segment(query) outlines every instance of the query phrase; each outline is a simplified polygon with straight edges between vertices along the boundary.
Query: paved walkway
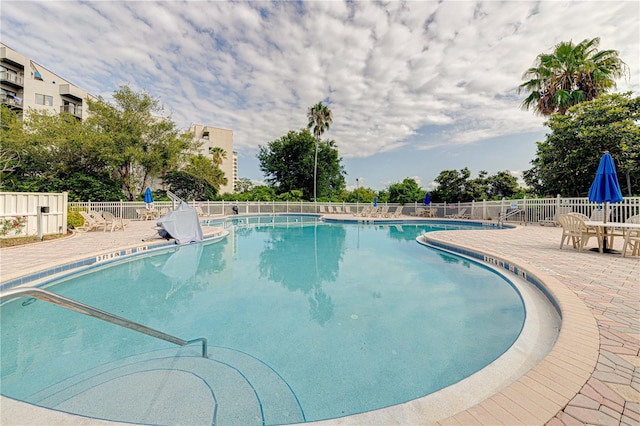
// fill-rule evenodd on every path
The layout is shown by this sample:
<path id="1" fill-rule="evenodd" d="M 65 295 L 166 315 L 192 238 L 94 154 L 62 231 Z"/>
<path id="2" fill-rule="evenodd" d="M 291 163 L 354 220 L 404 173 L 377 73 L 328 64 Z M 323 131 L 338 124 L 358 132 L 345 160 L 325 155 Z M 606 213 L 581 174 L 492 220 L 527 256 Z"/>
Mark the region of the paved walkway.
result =
<path id="1" fill-rule="evenodd" d="M 640 259 L 587 251 L 579 252 L 570 248 L 559 249 L 561 228 L 540 227 L 535 224 L 511 230 L 458 231 L 430 233 L 427 239 L 434 243 L 467 249 L 510 264 L 548 285 L 552 296 L 557 297 L 563 313 L 563 324 L 556 346 L 540 365 L 508 388 L 477 405 L 448 419 L 442 420 L 438 424 L 465 424 L 632 425 L 640 425 Z M 119 248 L 140 245 L 144 239 L 154 235 L 151 222 L 132 222 L 125 232 L 89 232 L 65 239 L 0 250 L 0 278 L 2 282 L 60 263 Z M 28 424 L 38 418 L 25 413 L 24 406 L 15 408 L 13 402 L 3 398 L 0 422 L 4 425 Z M 405 404 L 404 411 L 391 411 L 379 417 L 380 423 L 395 424 L 425 423 L 414 420 L 420 418 L 419 413 L 411 413 L 420 407 L 411 403 Z M 55 424 L 69 424 L 69 419 L 61 418 Z M 338 424 L 350 424 L 348 419 L 338 419 Z M 618 241 L 614 248 L 621 249 Z M 596 246 L 592 239 L 590 247 Z"/>
<path id="2" fill-rule="evenodd" d="M 530 225 L 515 230 L 438 232 L 431 237 L 435 240 L 464 246 L 475 251 L 499 255 L 534 271 L 541 271 L 552 276 L 577 295 L 586 306 L 597 323 L 599 334 L 598 358 L 595 368 L 578 394 L 571 398 L 568 404 L 549 421 L 549 425 L 591 424 L 596 425 L 640 425 L 640 259 L 588 251 L 579 252 L 570 248 L 559 249 L 562 229 Z M 596 241 L 592 239 L 588 247 L 597 247 Z M 621 240 L 613 247 L 621 250 Z"/>

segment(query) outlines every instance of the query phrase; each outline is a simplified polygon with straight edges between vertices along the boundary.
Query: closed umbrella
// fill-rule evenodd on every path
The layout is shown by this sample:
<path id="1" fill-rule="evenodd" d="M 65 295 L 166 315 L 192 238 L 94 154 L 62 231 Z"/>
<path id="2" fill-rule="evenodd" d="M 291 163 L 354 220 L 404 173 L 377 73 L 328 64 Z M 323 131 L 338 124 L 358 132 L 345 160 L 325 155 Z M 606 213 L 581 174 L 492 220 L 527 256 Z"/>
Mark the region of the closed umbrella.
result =
<path id="1" fill-rule="evenodd" d="M 144 201 L 147 205 L 147 209 L 153 208 L 153 197 L 151 189 L 148 187 L 147 187 L 144 193 Z"/>
<path id="2" fill-rule="evenodd" d="M 604 222 L 606 222 L 608 217 L 607 210 L 608 203 L 617 203 L 623 201 L 622 195 L 613 158 L 607 151 L 602 156 L 596 174 L 595 178 L 589 190 L 588 197 L 589 201 L 604 205 Z M 603 242 L 603 246 L 606 250 L 606 235 Z"/>
<path id="3" fill-rule="evenodd" d="M 429 205 L 430 203 L 430 197 L 429 193 L 426 193 L 424 199 L 424 205 Z"/>
<path id="4" fill-rule="evenodd" d="M 375 196 L 373 206 L 376 207 L 378 202 L 378 198 L 376 197 Z"/>

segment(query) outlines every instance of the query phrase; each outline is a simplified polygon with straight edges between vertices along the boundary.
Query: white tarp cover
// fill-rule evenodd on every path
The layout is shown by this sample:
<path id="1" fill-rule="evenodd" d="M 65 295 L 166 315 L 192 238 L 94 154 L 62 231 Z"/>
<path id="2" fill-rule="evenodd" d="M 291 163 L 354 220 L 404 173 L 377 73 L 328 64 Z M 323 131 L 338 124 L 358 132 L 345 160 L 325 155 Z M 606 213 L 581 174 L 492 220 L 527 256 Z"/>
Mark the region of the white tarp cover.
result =
<path id="1" fill-rule="evenodd" d="M 203 233 L 196 210 L 192 208 L 182 201 L 176 209 L 171 211 L 157 220 L 157 225 L 163 228 L 170 236 L 174 238 L 177 244 L 184 244 L 192 242 L 198 242 L 203 240 Z"/>

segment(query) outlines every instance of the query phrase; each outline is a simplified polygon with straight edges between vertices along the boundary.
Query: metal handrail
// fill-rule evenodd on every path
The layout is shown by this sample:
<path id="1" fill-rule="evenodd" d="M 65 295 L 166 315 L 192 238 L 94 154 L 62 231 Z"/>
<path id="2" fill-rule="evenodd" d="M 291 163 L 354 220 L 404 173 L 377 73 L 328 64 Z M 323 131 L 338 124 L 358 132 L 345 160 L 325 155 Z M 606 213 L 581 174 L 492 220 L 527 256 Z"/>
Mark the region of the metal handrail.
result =
<path id="1" fill-rule="evenodd" d="M 526 212 L 522 209 L 514 209 L 506 213 L 499 212 L 501 213 L 499 213 L 498 225 L 501 226 L 503 225 L 505 219 L 506 219 L 517 214 L 523 214 Z M 526 216 L 524 216 L 524 220 L 525 226 L 527 222 L 526 220 Z"/>
<path id="2" fill-rule="evenodd" d="M 124 318 L 115 315 L 110 313 L 46 290 L 33 287 L 23 287 L 8 290 L 0 293 L 0 302 L 10 299 L 19 297 L 30 296 L 95 318 L 133 330 L 138 332 L 182 346 L 198 342 L 202 342 L 202 357 L 207 358 L 207 338 L 199 338 L 187 341 Z"/>
<path id="3" fill-rule="evenodd" d="M 173 193 L 171 191 L 167 190 L 166 193 L 167 197 L 172 201 L 172 209 L 175 210 L 176 208 L 176 203 L 180 204 L 180 203 L 185 201 L 183 200 Z"/>

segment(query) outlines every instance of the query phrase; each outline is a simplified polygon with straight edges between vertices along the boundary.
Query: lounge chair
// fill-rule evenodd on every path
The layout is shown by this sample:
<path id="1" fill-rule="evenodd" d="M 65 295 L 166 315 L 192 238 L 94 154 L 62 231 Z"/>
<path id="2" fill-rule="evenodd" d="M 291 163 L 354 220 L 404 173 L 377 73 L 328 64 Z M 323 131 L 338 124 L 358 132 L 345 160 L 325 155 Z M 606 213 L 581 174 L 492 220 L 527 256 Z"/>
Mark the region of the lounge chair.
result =
<path id="1" fill-rule="evenodd" d="M 342 211 L 342 207 L 340 206 L 336 206 L 334 207 L 335 211 L 334 213 L 338 214 L 342 214 L 343 213 Z"/>
<path id="2" fill-rule="evenodd" d="M 372 207 L 370 206 L 366 206 L 359 212 L 354 213 L 354 216 L 360 216 L 364 217 L 370 214 Z"/>
<path id="3" fill-rule="evenodd" d="M 563 232 L 560 247 L 562 249 L 566 240 L 567 245 L 571 238 L 573 248 L 577 248 L 580 252 L 586 245 L 591 237 L 597 237 L 597 232 L 586 226 L 584 218 L 576 214 L 563 214 L 558 216 L 558 223 L 563 227 Z M 602 241 L 597 238 L 598 242 L 598 247 L 601 248 Z"/>
<path id="4" fill-rule="evenodd" d="M 376 217 L 379 210 L 379 207 L 372 207 L 370 211 L 366 214 L 364 214 L 361 216 Z"/>
<path id="5" fill-rule="evenodd" d="M 402 214 L 403 208 L 402 206 L 398 206 L 391 217 L 395 218 L 399 218 Z"/>
<path id="6" fill-rule="evenodd" d="M 119 217 L 117 217 L 108 211 L 104 211 L 102 214 L 106 223 L 105 224 L 104 231 L 106 232 L 107 228 L 110 228 L 110 232 L 113 232 L 115 230 L 120 230 L 124 231 L 129 222 Z"/>
<path id="7" fill-rule="evenodd" d="M 80 215 L 84 218 L 84 225 L 78 229 L 80 230 L 91 231 L 97 230 L 101 228 L 106 228 L 106 222 L 104 219 L 100 220 L 96 220 L 93 215 L 90 214 L 90 212 L 80 211 Z"/>
<path id="8" fill-rule="evenodd" d="M 463 209 L 459 209 L 457 213 L 449 215 L 447 215 L 444 217 L 450 218 L 454 218 L 458 219 L 463 218 L 470 218 L 470 215 L 467 215 L 466 212 L 467 209 L 465 208 L 461 208 Z"/>
<path id="9" fill-rule="evenodd" d="M 422 216 L 423 214 L 426 210 L 423 208 L 418 208 L 411 214 L 414 216 Z"/>
<path id="10" fill-rule="evenodd" d="M 371 214 L 371 217 L 386 217 L 389 207 L 385 205 L 386 206 L 379 207 L 376 211 Z"/>
<path id="11" fill-rule="evenodd" d="M 103 211 L 98 212 L 93 210 L 89 210 L 88 213 L 89 215 L 94 221 L 97 225 L 98 228 L 106 228 L 106 221 L 104 217 L 103 216 Z"/>

